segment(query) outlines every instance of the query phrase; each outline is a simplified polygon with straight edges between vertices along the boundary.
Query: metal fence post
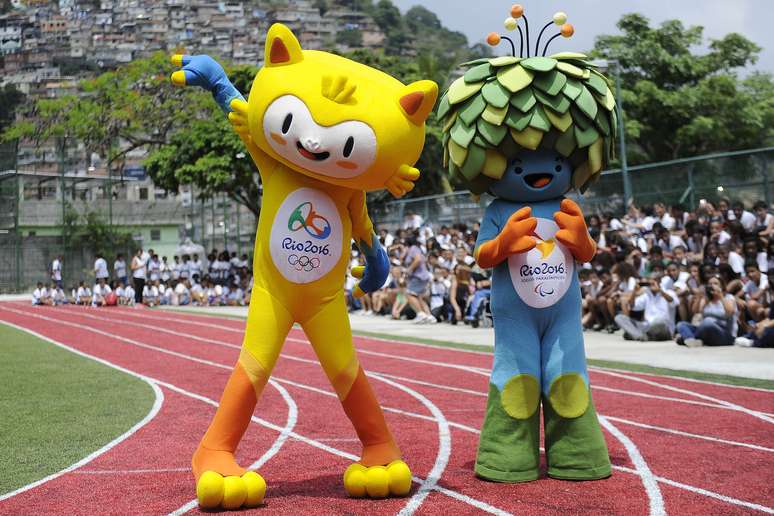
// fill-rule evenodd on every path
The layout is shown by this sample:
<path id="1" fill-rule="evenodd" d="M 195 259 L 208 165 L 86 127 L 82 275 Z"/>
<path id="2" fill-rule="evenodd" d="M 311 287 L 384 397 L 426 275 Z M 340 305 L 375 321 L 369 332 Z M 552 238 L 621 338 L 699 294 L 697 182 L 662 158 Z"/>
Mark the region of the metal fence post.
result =
<path id="1" fill-rule="evenodd" d="M 764 198 L 767 206 L 770 206 L 772 201 L 769 186 L 768 161 L 767 156 L 764 154 L 760 156 L 760 162 L 762 167 L 764 187 Z"/>
<path id="2" fill-rule="evenodd" d="M 16 194 L 14 208 L 15 248 L 15 265 L 16 275 L 15 282 L 15 291 L 20 293 L 22 286 L 22 276 L 21 257 L 22 237 L 20 227 L 20 204 L 22 195 L 21 180 L 18 171 L 18 138 L 14 145 L 14 168 L 16 184 Z"/>
<path id="3" fill-rule="evenodd" d="M 691 164 L 688 170 L 688 175 L 690 192 L 689 196 L 690 202 L 690 208 L 692 211 L 696 209 L 695 193 L 694 174 L 693 174 L 695 166 L 694 164 Z"/>
<path id="4" fill-rule="evenodd" d="M 624 189 L 624 213 L 628 209 L 629 203 L 632 199 L 632 190 L 630 180 L 628 173 L 628 166 L 627 161 L 623 110 L 622 106 L 621 87 L 621 64 L 616 59 L 616 75 L 615 79 L 616 97 L 616 112 L 618 120 L 619 141 L 621 169 Z"/>
<path id="5" fill-rule="evenodd" d="M 66 255 L 67 240 L 66 233 L 66 208 L 65 185 L 65 154 L 66 136 L 61 136 L 59 142 L 59 158 L 60 178 L 62 218 L 62 256 Z M 63 265 L 62 270 L 63 277 L 62 280 L 64 281 L 65 268 Z"/>

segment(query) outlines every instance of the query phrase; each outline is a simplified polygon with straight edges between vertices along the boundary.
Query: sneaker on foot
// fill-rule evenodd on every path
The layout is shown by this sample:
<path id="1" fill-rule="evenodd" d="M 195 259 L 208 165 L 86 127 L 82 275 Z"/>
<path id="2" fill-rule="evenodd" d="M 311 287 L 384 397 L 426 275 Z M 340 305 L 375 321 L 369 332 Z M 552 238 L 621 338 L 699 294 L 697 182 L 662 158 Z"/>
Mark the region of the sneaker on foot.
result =
<path id="1" fill-rule="evenodd" d="M 690 347 L 702 347 L 704 342 L 700 339 L 692 338 L 684 340 L 685 346 Z"/>
<path id="2" fill-rule="evenodd" d="M 746 337 L 741 336 L 743 337 L 737 337 L 734 342 L 734 345 L 742 347 L 753 347 L 754 343 L 755 342 L 751 339 Z"/>

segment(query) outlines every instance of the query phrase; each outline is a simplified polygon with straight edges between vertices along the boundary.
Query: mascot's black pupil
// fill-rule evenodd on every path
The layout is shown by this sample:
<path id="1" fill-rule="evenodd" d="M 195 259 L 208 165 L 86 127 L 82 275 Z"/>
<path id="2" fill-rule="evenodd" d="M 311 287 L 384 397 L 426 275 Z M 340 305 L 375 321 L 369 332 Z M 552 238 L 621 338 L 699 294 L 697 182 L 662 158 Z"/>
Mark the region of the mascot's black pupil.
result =
<path id="1" fill-rule="evenodd" d="M 557 172 L 561 172 L 562 168 L 561 165 L 557 165 L 555 168 L 556 173 Z"/>
<path id="2" fill-rule="evenodd" d="M 343 156 L 348 158 L 351 154 L 353 150 L 354 144 L 354 138 L 351 136 L 346 140 L 343 151 Z"/>
<path id="3" fill-rule="evenodd" d="M 283 122 L 282 127 L 282 132 L 283 134 L 287 134 L 290 128 L 292 121 L 293 116 L 290 112 L 289 114 L 287 114 Z"/>
<path id="4" fill-rule="evenodd" d="M 514 170 L 516 174 L 521 174 L 523 171 L 522 167 L 517 167 Z"/>

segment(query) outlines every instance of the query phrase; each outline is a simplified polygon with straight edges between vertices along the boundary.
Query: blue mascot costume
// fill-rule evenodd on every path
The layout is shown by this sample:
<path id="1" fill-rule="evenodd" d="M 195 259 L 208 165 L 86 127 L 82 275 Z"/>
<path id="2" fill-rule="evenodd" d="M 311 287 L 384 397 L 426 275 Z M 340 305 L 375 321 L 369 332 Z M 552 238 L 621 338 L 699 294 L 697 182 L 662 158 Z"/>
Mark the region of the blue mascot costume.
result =
<path id="1" fill-rule="evenodd" d="M 480 267 L 493 268 L 491 307 L 495 330 L 495 353 L 487 407 L 475 468 L 478 477 L 501 482 L 528 482 L 539 478 L 540 410 L 542 406 L 549 477 L 571 480 L 601 479 L 611 475 L 610 461 L 590 393 L 581 322 L 581 296 L 577 270 L 580 263 L 591 261 L 596 251 L 578 204 L 564 197 L 570 189 L 585 190 L 610 159 L 616 123 L 615 104 L 607 79 L 580 53 L 562 53 L 546 57 L 547 42 L 541 55 L 530 56 L 528 39 L 517 58 L 512 40 L 492 32 L 486 40 L 493 46 L 505 39 L 511 42 L 514 55 L 472 61 L 463 77 L 453 82 L 441 101 L 438 114 L 444 122 L 444 155 L 451 176 L 466 183 L 475 195 L 486 193 L 495 197 L 486 210 L 474 252 Z M 540 34 L 554 23 L 561 28 L 553 38 L 573 35 L 564 13 L 557 13 Z M 519 20 L 526 24 L 521 5 L 513 5 L 505 29 L 521 31 Z M 534 50 L 540 48 L 540 36 Z"/>

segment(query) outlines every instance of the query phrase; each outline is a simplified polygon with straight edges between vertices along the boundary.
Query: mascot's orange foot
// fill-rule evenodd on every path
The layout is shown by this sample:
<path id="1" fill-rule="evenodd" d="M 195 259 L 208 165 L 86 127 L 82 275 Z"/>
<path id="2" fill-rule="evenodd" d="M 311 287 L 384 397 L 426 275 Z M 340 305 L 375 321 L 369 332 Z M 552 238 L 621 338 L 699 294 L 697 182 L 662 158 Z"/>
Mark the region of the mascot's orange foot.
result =
<path id="1" fill-rule="evenodd" d="M 257 473 L 253 471 L 249 471 L 240 476 L 223 476 L 209 469 L 201 475 L 197 483 L 196 489 L 198 502 L 202 509 L 213 509 L 222 508 L 228 510 L 235 510 L 244 507 L 248 508 L 260 505 L 263 501 L 266 489 L 266 484 L 263 478 Z"/>
<path id="2" fill-rule="evenodd" d="M 376 466 L 366 467 L 359 463 L 353 463 L 346 470 L 343 478 L 345 490 L 350 497 L 359 498 L 366 496 L 372 498 L 385 498 L 389 496 L 404 496 L 408 494 L 411 488 L 412 476 L 410 469 L 404 461 L 396 460 L 385 466 Z"/>

